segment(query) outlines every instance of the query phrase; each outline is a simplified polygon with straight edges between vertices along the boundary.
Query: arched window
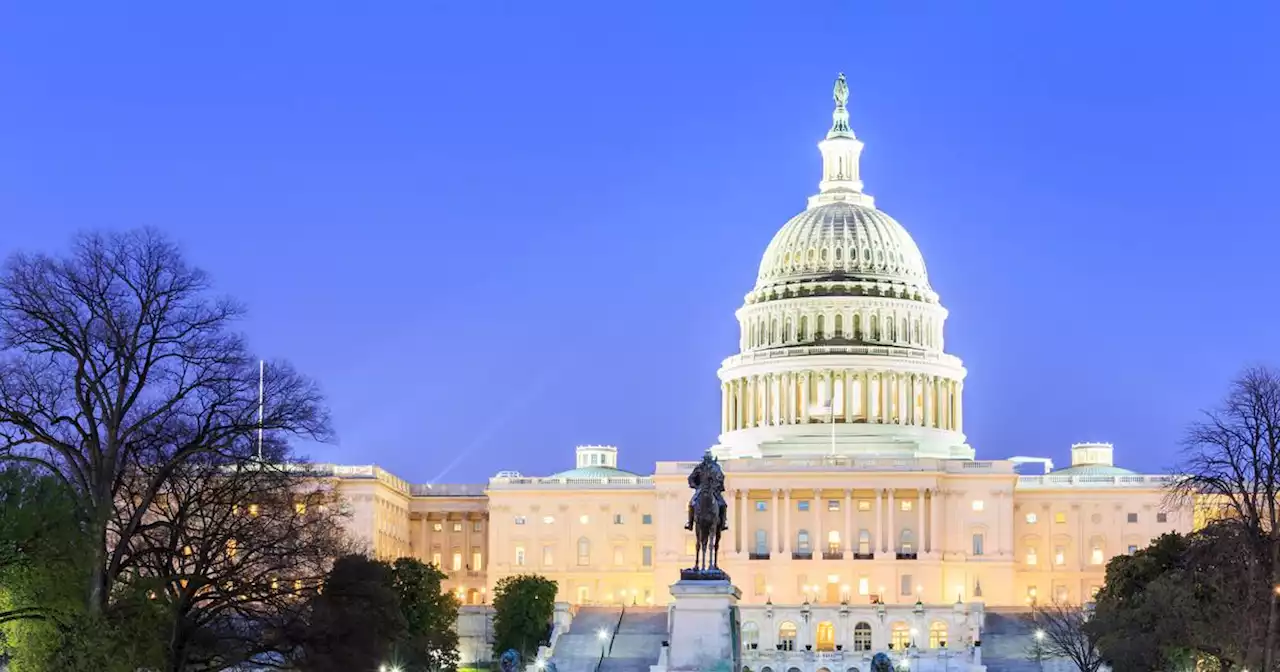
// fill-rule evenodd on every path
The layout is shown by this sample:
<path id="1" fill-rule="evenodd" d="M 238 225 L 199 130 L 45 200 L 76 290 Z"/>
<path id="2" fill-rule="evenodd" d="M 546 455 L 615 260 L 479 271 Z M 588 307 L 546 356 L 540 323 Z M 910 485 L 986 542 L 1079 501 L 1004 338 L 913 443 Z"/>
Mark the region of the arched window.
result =
<path id="1" fill-rule="evenodd" d="M 770 321 L 768 340 L 771 345 L 776 343 L 778 335 L 777 333 L 778 329 L 777 318 L 772 318 Z"/>
<path id="2" fill-rule="evenodd" d="M 855 627 L 853 633 L 853 651 L 870 651 L 872 647 L 872 629 L 869 623 L 865 622 L 859 622 Z"/>
<path id="3" fill-rule="evenodd" d="M 809 533 L 805 530 L 799 530 L 797 536 L 797 551 L 802 552 L 807 552 L 811 551 Z"/>
<path id="4" fill-rule="evenodd" d="M 754 621 L 748 621 L 742 624 L 741 630 L 742 638 L 742 642 L 749 647 L 752 645 L 758 645 L 759 639 L 759 627 Z"/>
<path id="5" fill-rule="evenodd" d="M 860 314 L 855 313 L 852 318 L 852 338 L 855 340 L 862 340 L 862 331 L 861 318 Z"/>
<path id="6" fill-rule="evenodd" d="M 869 327 L 871 340 L 879 340 L 880 336 L 879 321 L 878 316 L 874 314 L 870 316 L 870 325 Z"/>
<path id="7" fill-rule="evenodd" d="M 583 537 L 578 540 L 577 549 L 577 564 L 580 566 L 590 565 L 590 541 L 585 537 Z"/>
<path id="8" fill-rule="evenodd" d="M 797 629 L 794 623 L 788 621 L 780 624 L 778 631 L 778 643 L 783 651 L 791 651 L 795 650 Z"/>
<path id="9" fill-rule="evenodd" d="M 835 633 L 834 624 L 828 620 L 818 623 L 816 633 L 815 650 L 820 651 L 834 651 L 835 647 Z"/>
<path id="10" fill-rule="evenodd" d="M 794 335 L 792 318 L 788 315 L 785 319 L 785 325 L 783 339 L 788 342 L 792 341 Z"/>
<path id="11" fill-rule="evenodd" d="M 891 648 L 895 650 L 905 650 L 911 645 L 911 636 L 909 627 L 906 622 L 899 621 L 892 624 L 891 632 Z"/>
<path id="12" fill-rule="evenodd" d="M 901 321 L 900 331 L 898 334 L 898 339 L 902 341 L 908 341 L 909 339 L 908 323 L 907 318 L 903 317 Z"/>
<path id="13" fill-rule="evenodd" d="M 757 529 L 755 533 L 755 553 L 758 555 L 766 555 L 769 553 L 768 544 L 768 535 L 766 529 Z"/>
<path id="14" fill-rule="evenodd" d="M 827 336 L 825 329 L 825 317 L 822 313 L 816 316 L 815 340 L 825 340 Z"/>
<path id="15" fill-rule="evenodd" d="M 802 315 L 799 319 L 799 330 L 798 337 L 800 341 L 804 341 L 808 339 L 807 316 Z"/>
<path id="16" fill-rule="evenodd" d="M 843 318 L 842 314 L 837 313 L 834 318 L 834 335 L 838 338 L 843 338 L 844 336 Z"/>
<path id="17" fill-rule="evenodd" d="M 941 648 L 946 646 L 947 638 L 947 623 L 940 621 L 935 621 L 930 625 L 929 634 L 929 644 L 930 648 Z"/>

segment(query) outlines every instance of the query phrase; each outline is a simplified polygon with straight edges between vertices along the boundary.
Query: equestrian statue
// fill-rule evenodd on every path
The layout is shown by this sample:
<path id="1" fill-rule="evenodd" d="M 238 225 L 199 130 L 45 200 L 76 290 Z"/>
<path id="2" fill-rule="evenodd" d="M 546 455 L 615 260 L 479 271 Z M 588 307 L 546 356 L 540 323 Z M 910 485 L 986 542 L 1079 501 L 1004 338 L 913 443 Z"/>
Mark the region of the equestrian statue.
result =
<path id="1" fill-rule="evenodd" d="M 682 579 L 728 579 L 727 575 L 718 568 L 718 547 L 722 532 L 727 531 L 727 504 L 723 498 L 724 486 L 724 473 L 709 451 L 688 476 L 688 486 L 694 490 L 688 509 L 688 521 L 684 529 L 695 531 L 697 553 L 694 567 L 682 572 Z"/>

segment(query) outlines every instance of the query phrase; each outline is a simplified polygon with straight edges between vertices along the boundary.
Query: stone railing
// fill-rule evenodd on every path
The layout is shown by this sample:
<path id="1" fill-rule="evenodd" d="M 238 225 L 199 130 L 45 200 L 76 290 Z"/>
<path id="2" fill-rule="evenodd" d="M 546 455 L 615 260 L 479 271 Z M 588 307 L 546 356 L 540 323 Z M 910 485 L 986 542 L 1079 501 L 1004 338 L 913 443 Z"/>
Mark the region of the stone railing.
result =
<path id="1" fill-rule="evenodd" d="M 653 481 L 652 477 L 634 476 L 632 477 L 514 477 L 490 478 L 489 489 L 638 489 L 653 489 Z"/>
<path id="2" fill-rule="evenodd" d="M 1078 489 L 1111 488 L 1157 489 L 1167 487 L 1178 478 L 1172 475 L 1097 475 L 1048 474 L 1043 475 L 1019 476 L 1017 483 L 1017 489 L 1041 489 L 1074 488 Z"/>
<path id="3" fill-rule="evenodd" d="M 1006 461 L 987 461 L 947 460 L 932 458 L 863 458 L 838 456 L 834 457 L 792 459 L 782 458 L 772 458 L 765 460 L 724 460 L 719 463 L 726 474 L 762 472 L 821 471 L 890 472 L 924 472 L 1002 474 L 1014 475 L 1014 464 Z M 684 462 L 658 462 L 655 475 L 686 475 L 699 463 L 688 461 Z"/>
<path id="4" fill-rule="evenodd" d="M 475 497 L 484 496 L 486 487 L 482 484 L 413 484 L 410 488 L 411 494 L 416 497 Z"/>

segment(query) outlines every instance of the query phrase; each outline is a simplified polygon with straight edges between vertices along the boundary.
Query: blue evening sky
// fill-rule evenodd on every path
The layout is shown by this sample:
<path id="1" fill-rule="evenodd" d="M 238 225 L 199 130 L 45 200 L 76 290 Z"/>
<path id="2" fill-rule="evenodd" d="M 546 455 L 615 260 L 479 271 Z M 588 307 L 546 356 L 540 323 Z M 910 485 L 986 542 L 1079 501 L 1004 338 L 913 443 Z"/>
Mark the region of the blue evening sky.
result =
<path id="1" fill-rule="evenodd" d="M 1040 453 L 1065 462 L 1072 441 L 1112 440 L 1121 464 L 1149 471 L 1169 466 L 1186 424 L 1221 396 L 1234 373 L 1249 363 L 1280 363 L 1277 263 L 1280 167 L 1280 4 L 1272 2 L 442 2 L 10 2 L 0 9 L 0 250 L 62 250 L 76 230 L 152 225 L 169 232 L 224 291 L 250 304 L 244 330 L 265 356 L 288 358 L 320 381 L 330 398 L 339 442 L 305 449 L 315 458 L 381 465 L 412 481 L 479 481 L 504 468 L 540 475 L 569 467 L 577 443 L 616 443 L 624 467 L 646 472 L 657 459 L 696 459 L 719 429 L 718 363 L 737 346 L 736 310 L 773 233 L 805 204 L 820 178 L 816 144 L 829 126 L 832 77 L 844 70 L 850 81 L 852 127 L 867 144 L 862 168 L 868 191 L 915 236 L 950 315 L 947 346 L 967 364 L 966 431 L 981 458 Z"/>

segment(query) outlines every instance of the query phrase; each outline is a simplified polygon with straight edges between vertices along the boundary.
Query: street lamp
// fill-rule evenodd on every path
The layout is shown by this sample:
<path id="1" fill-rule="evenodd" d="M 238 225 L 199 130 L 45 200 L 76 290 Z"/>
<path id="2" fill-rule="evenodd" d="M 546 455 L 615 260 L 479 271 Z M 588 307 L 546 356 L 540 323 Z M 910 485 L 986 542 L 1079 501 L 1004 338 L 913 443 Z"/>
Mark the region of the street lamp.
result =
<path id="1" fill-rule="evenodd" d="M 1036 662 L 1039 670 L 1043 671 L 1043 648 L 1042 643 L 1046 635 L 1045 631 L 1042 629 L 1037 629 L 1034 633 L 1035 643 Z"/>
<path id="2" fill-rule="evenodd" d="M 602 647 L 602 657 L 606 655 L 606 651 L 605 649 L 606 645 L 605 643 L 608 638 L 608 634 L 606 630 L 602 628 L 598 631 L 597 635 Z"/>

